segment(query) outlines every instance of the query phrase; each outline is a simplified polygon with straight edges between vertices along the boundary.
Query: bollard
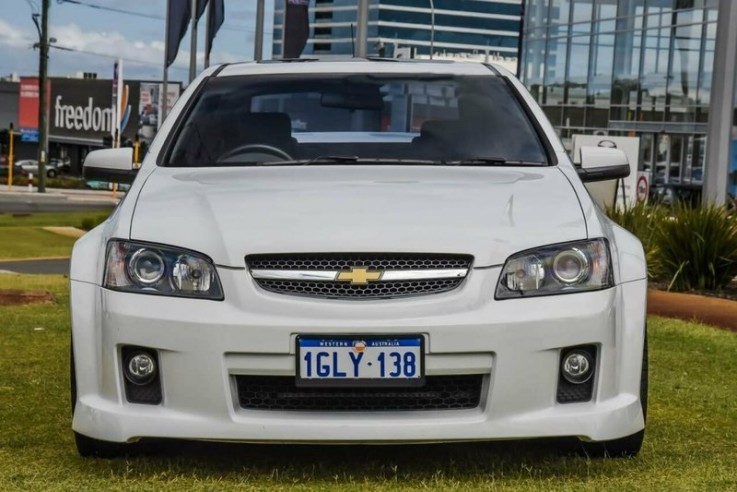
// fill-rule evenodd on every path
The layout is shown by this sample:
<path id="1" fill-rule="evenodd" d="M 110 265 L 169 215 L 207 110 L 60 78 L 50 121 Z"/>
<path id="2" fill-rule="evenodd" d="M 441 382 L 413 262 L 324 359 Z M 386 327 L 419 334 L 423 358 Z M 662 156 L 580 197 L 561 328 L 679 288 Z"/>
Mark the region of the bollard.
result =
<path id="1" fill-rule="evenodd" d="M 33 192 L 33 174 L 29 174 L 28 177 L 28 190 L 29 192 Z"/>

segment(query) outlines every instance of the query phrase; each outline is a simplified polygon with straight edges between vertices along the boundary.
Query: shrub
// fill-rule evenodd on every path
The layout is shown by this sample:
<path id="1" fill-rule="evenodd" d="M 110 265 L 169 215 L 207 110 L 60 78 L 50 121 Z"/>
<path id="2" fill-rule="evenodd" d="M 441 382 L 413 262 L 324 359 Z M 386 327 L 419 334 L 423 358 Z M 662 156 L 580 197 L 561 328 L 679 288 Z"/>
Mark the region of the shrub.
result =
<path id="1" fill-rule="evenodd" d="M 606 211 L 607 215 L 615 222 L 639 238 L 643 245 L 645 251 L 648 268 L 648 276 L 653 279 L 659 277 L 662 271 L 660 266 L 660 262 L 656 232 L 660 224 L 665 220 L 666 216 L 665 210 L 659 206 L 650 206 L 639 203 L 634 206 L 623 208 L 608 208 Z"/>
<path id="2" fill-rule="evenodd" d="M 88 231 L 94 228 L 105 221 L 110 216 L 106 215 L 99 215 L 93 218 L 86 218 L 82 220 L 80 227 L 82 229 Z"/>
<path id="3" fill-rule="evenodd" d="M 65 177 L 49 178 L 46 179 L 46 184 L 47 188 L 76 189 L 84 189 L 86 188 L 84 180 L 77 178 L 63 176 Z M 13 181 L 13 185 L 18 186 L 27 186 L 29 182 L 28 176 L 14 176 Z M 37 187 L 39 182 L 38 177 L 34 175 L 33 186 Z"/>
<path id="4" fill-rule="evenodd" d="M 669 282 L 668 290 L 718 290 L 727 286 L 737 274 L 737 219 L 729 216 L 725 208 L 713 205 L 696 207 L 680 204 L 673 207 L 673 218 L 661 221 L 655 235 L 659 265 L 664 275 Z"/>

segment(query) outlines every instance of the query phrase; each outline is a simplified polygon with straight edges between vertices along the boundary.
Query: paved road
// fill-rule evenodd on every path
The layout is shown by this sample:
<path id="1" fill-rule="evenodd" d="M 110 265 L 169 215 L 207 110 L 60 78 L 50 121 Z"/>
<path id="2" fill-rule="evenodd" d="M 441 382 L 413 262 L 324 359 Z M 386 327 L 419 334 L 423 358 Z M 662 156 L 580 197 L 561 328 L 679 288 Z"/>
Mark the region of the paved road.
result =
<path id="1" fill-rule="evenodd" d="M 0 213 L 62 212 L 93 210 L 112 209 L 117 202 L 110 193 L 103 192 L 77 191 L 68 191 L 51 190 L 45 194 L 22 192 L 16 191 L 7 193 L 6 188 L 0 187 Z"/>
<path id="2" fill-rule="evenodd" d="M 70 259 L 50 259 L 48 260 L 34 260 L 26 261 L 22 260 L 16 261 L 0 261 L 0 271 L 8 271 L 16 273 L 29 274 L 59 274 L 68 275 Z"/>

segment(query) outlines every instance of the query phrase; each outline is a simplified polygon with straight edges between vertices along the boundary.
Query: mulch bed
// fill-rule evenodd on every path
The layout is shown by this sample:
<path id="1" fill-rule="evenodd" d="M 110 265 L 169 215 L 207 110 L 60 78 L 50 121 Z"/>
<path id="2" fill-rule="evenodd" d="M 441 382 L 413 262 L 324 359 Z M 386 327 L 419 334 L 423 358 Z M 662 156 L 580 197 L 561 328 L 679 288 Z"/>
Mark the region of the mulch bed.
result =
<path id="1" fill-rule="evenodd" d="M 48 304 L 54 302 L 54 298 L 51 293 L 44 291 L 3 290 L 0 290 L 0 305 L 6 306 L 11 305 L 40 304 Z"/>
<path id="2" fill-rule="evenodd" d="M 727 329 L 737 332 L 737 301 L 733 300 L 715 297 L 681 293 L 676 293 L 650 289 L 648 293 L 648 313 L 661 316 L 681 319 L 688 321 L 698 321 L 702 323 Z"/>

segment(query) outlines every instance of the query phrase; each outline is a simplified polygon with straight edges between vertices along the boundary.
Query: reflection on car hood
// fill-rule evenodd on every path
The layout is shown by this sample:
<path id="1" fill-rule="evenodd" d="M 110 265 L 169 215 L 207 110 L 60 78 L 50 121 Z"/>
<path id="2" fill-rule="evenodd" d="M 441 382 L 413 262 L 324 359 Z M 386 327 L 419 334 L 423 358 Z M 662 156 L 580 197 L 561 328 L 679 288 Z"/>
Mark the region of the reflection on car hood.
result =
<path id="1" fill-rule="evenodd" d="M 205 253 L 221 266 L 244 267 L 244 255 L 259 253 L 335 252 L 420 252 L 473 254 L 476 267 L 502 264 L 509 255 L 528 248 L 586 237 L 586 225 L 575 193 L 563 174 L 556 167 L 522 168 L 399 166 L 289 166 L 283 167 L 214 168 L 158 168 L 148 178 L 138 198 L 131 229 L 131 239 L 174 245 Z"/>

